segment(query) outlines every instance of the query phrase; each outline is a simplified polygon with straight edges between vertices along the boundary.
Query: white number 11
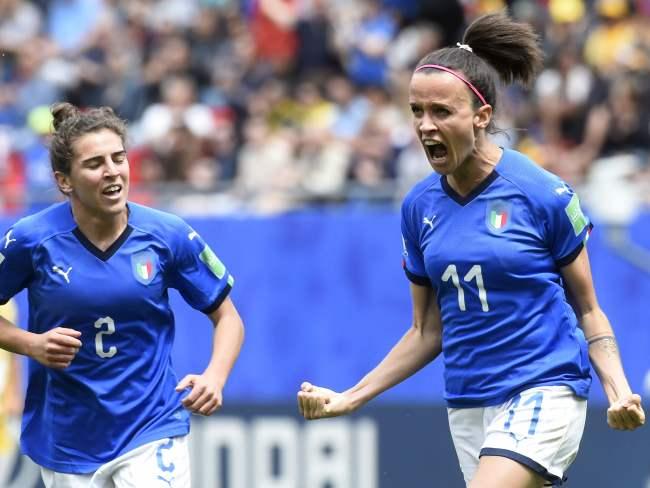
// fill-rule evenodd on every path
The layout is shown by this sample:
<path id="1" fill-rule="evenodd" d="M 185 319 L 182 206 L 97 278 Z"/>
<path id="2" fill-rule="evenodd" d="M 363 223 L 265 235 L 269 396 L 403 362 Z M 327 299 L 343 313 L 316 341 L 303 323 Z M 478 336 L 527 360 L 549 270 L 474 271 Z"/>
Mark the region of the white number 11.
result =
<path id="1" fill-rule="evenodd" d="M 487 295 L 482 276 L 482 269 L 480 265 L 473 265 L 467 274 L 462 278 L 466 282 L 470 282 L 475 279 L 477 284 L 479 294 L 479 298 L 484 312 L 490 311 L 487 299 Z M 460 282 L 457 270 L 456 265 L 450 264 L 446 269 L 442 276 L 442 280 L 446 282 L 451 278 L 453 285 L 458 289 L 458 303 L 461 311 L 466 311 L 465 294 Z"/>

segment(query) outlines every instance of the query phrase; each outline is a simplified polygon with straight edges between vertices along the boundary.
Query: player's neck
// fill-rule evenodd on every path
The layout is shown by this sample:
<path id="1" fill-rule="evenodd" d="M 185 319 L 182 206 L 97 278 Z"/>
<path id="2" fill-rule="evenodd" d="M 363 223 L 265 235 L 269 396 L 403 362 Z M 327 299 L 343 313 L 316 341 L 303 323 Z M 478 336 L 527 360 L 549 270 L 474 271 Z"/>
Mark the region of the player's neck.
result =
<path id="1" fill-rule="evenodd" d="M 468 160 L 464 163 L 452 174 L 446 178 L 451 187 L 461 196 L 467 196 L 491 174 L 498 163 L 504 151 L 495 144 L 486 141 L 485 143 L 475 149 Z"/>
<path id="2" fill-rule="evenodd" d="M 118 214 L 98 215 L 89 212 L 79 206 L 72 205 L 72 209 L 73 215 L 79 229 L 90 242 L 100 250 L 105 251 L 121 236 L 128 224 L 128 208 Z"/>

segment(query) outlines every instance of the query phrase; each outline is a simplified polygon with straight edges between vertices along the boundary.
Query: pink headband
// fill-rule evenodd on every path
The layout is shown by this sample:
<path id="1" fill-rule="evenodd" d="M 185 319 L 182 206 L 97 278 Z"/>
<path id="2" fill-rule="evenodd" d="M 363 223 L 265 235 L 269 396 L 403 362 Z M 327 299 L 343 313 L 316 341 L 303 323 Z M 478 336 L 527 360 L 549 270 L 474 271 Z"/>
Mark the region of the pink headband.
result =
<path id="1" fill-rule="evenodd" d="M 443 66 L 435 64 L 425 64 L 416 68 L 415 72 L 417 73 L 419 71 L 426 68 L 431 68 L 439 70 L 444 71 L 451 74 L 466 84 L 474 93 L 479 99 L 483 105 L 488 105 L 488 103 L 479 91 L 471 82 L 461 75 L 455 71 Z"/>

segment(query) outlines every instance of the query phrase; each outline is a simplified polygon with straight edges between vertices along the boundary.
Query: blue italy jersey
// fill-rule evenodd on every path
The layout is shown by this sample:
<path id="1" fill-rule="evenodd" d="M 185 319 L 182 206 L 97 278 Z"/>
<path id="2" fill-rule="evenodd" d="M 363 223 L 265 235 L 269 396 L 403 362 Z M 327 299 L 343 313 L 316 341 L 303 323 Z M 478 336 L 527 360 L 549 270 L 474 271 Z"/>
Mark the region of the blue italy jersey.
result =
<path id="1" fill-rule="evenodd" d="M 189 415 L 179 402 L 184 394 L 174 391 L 178 380 L 173 371 L 170 356 L 174 333 L 174 317 L 168 301 L 168 288 L 176 288 L 192 307 L 208 313 L 216 309 L 229 293 L 233 280 L 220 261 L 200 236 L 178 217 L 131 203 L 127 229 L 107 251 L 100 251 L 80 232 L 73 218 L 69 203 L 65 202 L 23 219 L 13 226 L 0 242 L 0 303 L 4 303 L 21 290 L 27 287 L 29 306 L 29 330 L 38 334 L 58 326 L 80 330 L 83 345 L 69 367 L 63 370 L 46 368 L 33 360 L 29 360 L 29 381 L 23 418 L 21 443 L 23 451 L 40 465 L 59 472 L 86 473 L 138 446 L 162 438 L 187 434 L 189 430 Z"/>
<path id="2" fill-rule="evenodd" d="M 580 209 L 577 195 L 560 179 L 536 165 L 520 153 L 506 149 L 494 171 L 469 195 L 462 197 L 451 188 L 444 176 L 433 174 L 415 186 L 405 199 L 402 208 L 402 231 L 404 243 L 404 267 L 409 279 L 416 284 L 432 287 L 436 291 L 443 327 L 443 351 L 445 371 L 445 398 L 451 407 L 489 406 L 502 403 L 523 389 L 541 385 L 568 385 L 581 397 L 587 397 L 591 380 L 586 341 L 565 293 L 560 268 L 572 262 L 582 249 L 591 225 Z"/>

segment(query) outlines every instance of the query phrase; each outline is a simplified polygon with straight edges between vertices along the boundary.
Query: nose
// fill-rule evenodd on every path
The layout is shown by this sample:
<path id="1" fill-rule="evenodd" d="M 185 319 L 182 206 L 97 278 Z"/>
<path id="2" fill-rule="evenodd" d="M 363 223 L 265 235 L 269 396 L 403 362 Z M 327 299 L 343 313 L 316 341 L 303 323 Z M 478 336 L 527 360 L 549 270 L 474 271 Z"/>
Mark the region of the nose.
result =
<path id="1" fill-rule="evenodd" d="M 437 126 L 433 118 L 429 114 L 425 112 L 420 120 L 419 128 L 422 133 L 428 133 L 438 130 Z"/>
<path id="2" fill-rule="evenodd" d="M 118 166 L 114 163 L 110 157 L 109 157 L 106 162 L 104 166 L 105 167 L 104 176 L 107 177 L 114 177 L 119 175 L 119 170 Z"/>

